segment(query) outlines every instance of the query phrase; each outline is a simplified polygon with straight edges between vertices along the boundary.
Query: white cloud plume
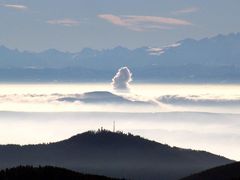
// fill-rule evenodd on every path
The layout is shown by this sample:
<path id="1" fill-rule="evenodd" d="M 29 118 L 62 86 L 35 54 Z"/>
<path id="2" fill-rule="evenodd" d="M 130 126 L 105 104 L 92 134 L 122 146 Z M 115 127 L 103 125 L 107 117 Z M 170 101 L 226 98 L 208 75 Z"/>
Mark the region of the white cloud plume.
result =
<path id="1" fill-rule="evenodd" d="M 131 30 L 136 31 L 144 31 L 151 30 L 164 29 L 164 30 L 173 28 L 173 26 L 182 26 L 191 25 L 191 23 L 185 20 L 178 19 L 174 18 L 170 18 L 157 16 L 118 16 L 111 14 L 99 14 L 98 17 L 107 21 L 115 25 L 125 27 Z"/>
<path id="2" fill-rule="evenodd" d="M 116 90 L 129 90 L 129 84 L 132 80 L 132 74 L 128 67 L 121 67 L 113 78 L 112 81 L 113 88 Z"/>
<path id="3" fill-rule="evenodd" d="M 1 4 L 0 6 L 7 8 L 9 8 L 17 10 L 26 10 L 28 7 L 24 5 L 16 4 Z"/>
<path id="4" fill-rule="evenodd" d="M 57 25 L 67 26 L 68 27 L 77 26 L 81 23 L 77 20 L 71 19 L 66 18 L 64 19 L 58 19 L 48 20 L 47 22 L 48 24 Z"/>

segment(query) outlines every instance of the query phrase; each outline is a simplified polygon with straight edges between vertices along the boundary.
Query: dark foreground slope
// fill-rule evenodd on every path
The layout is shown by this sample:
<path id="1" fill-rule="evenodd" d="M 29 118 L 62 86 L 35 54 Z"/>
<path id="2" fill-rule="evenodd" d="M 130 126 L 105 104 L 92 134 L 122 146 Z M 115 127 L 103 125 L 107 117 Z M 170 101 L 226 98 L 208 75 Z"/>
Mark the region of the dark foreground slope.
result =
<path id="1" fill-rule="evenodd" d="M 96 132 L 88 132 L 74 136 L 69 139 L 55 143 L 36 145 L 18 146 L 20 145 L 10 145 L 0 146 L 0 168 L 12 167 L 19 165 L 50 165 L 62 167 L 86 173 L 97 174 L 114 177 L 137 179 L 177 179 L 207 169 L 221 165 L 227 164 L 233 162 L 228 159 L 205 152 L 188 150 L 173 147 L 144 139 L 138 136 L 128 135 L 121 133 L 114 133 L 107 131 L 100 131 Z"/>
<path id="2" fill-rule="evenodd" d="M 40 167 L 36 168 L 29 166 L 20 166 L 18 167 L 4 170 L 0 171 L 0 180 L 115 180 L 117 179 L 110 178 L 103 176 L 91 175 L 87 174 L 83 174 L 65 169 L 64 168 L 50 167 L 52 166 Z"/>
<path id="3" fill-rule="evenodd" d="M 183 180 L 240 180 L 240 162 L 238 162 L 236 163 L 230 164 L 218 167 L 204 171 L 200 173 L 196 174 L 193 175 L 182 179 Z"/>

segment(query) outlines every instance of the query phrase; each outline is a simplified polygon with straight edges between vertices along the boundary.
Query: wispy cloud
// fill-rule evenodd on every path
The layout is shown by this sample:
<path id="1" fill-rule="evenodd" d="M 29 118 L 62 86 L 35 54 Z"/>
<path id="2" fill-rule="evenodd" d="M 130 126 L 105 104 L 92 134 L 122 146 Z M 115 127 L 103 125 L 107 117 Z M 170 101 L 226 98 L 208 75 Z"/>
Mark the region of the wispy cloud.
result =
<path id="1" fill-rule="evenodd" d="M 199 9 L 196 7 L 188 7 L 188 8 L 177 10 L 172 13 L 174 14 L 185 14 L 197 12 Z"/>
<path id="2" fill-rule="evenodd" d="M 7 8 L 18 10 L 24 10 L 28 9 L 28 7 L 24 5 L 16 4 L 1 4 L 0 6 Z"/>
<path id="3" fill-rule="evenodd" d="M 66 18 L 64 19 L 58 19 L 48 20 L 47 23 L 49 24 L 56 25 L 60 25 L 70 27 L 77 26 L 81 23 L 77 20 L 71 19 Z"/>
<path id="4" fill-rule="evenodd" d="M 107 21 L 115 25 L 125 27 L 131 30 L 136 31 L 156 30 L 159 29 L 171 29 L 175 26 L 182 26 L 191 25 L 191 23 L 185 20 L 178 19 L 174 18 L 170 18 L 157 16 L 132 16 L 134 15 L 128 16 L 118 16 L 111 14 L 99 14 L 98 17 Z"/>

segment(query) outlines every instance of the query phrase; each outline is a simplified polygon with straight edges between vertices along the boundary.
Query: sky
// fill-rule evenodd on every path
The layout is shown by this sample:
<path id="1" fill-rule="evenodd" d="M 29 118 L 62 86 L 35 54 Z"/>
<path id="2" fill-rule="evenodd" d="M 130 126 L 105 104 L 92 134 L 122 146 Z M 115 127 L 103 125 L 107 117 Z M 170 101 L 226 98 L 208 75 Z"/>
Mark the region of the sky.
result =
<path id="1" fill-rule="evenodd" d="M 64 51 L 76 52 L 86 47 L 97 49 L 101 49 L 112 48 L 118 46 L 123 46 L 132 49 L 145 46 L 156 47 L 160 47 L 168 45 L 187 38 L 199 39 L 214 36 L 218 34 L 227 34 L 240 31 L 239 10 L 240 4 L 240 0 L 43 0 L 39 1 L 35 0 L 0 0 L 0 44 L 15 49 L 33 51 L 41 51 L 52 48 Z"/>

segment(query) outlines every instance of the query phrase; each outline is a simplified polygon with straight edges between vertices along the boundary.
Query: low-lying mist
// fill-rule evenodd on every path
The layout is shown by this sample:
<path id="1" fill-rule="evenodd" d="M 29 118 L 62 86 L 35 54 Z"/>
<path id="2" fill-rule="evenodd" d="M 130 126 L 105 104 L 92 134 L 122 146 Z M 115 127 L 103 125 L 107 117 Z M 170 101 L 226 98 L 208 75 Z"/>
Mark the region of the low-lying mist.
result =
<path id="1" fill-rule="evenodd" d="M 0 85 L 0 144 L 21 144 L 44 143 L 61 140 L 82 132 L 90 130 L 96 130 L 102 127 L 111 130 L 113 125 L 113 121 L 115 121 L 117 130 L 138 134 L 144 137 L 174 146 L 208 151 L 234 159 L 240 160 L 239 152 L 240 146 L 239 140 L 240 136 L 240 85 L 169 85 L 165 84 L 161 85 L 152 84 L 133 84 L 129 85 L 130 80 L 128 75 L 128 78 L 123 79 L 127 86 L 127 90 L 113 88 L 111 84 L 20 84 L 10 84 Z"/>
<path id="2" fill-rule="evenodd" d="M 130 93 L 119 93 L 107 91 L 94 91 L 90 92 L 71 94 L 63 94 L 59 93 L 45 94 L 6 94 L 0 95 L 0 109 L 3 111 L 38 112 L 87 112 L 91 111 L 96 112 L 175 112 L 177 111 L 182 112 L 189 111 L 193 112 L 234 113 L 239 113 L 240 105 L 240 96 L 236 95 L 231 97 L 217 96 L 209 94 L 189 95 L 166 95 L 151 97 Z"/>
<path id="3" fill-rule="evenodd" d="M 96 130 L 102 127 L 107 129 L 112 130 L 114 120 L 116 124 L 116 129 L 125 132 L 129 132 L 140 135 L 147 138 L 175 146 L 197 149 L 198 150 L 205 150 L 234 159 L 240 160 L 239 152 L 240 146 L 239 142 L 240 134 L 240 115 L 236 114 L 190 113 L 185 112 L 153 113 L 135 113 L 85 112 L 73 112 L 61 113 L 57 112 L 53 113 L 30 113 L 8 112 L 0 112 L 0 125 L 1 129 L 0 134 L 0 140 L 1 144 L 21 144 L 44 143 L 61 140 L 82 132 L 90 130 Z"/>

